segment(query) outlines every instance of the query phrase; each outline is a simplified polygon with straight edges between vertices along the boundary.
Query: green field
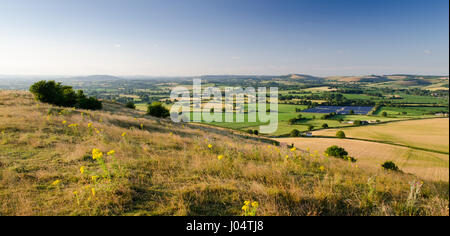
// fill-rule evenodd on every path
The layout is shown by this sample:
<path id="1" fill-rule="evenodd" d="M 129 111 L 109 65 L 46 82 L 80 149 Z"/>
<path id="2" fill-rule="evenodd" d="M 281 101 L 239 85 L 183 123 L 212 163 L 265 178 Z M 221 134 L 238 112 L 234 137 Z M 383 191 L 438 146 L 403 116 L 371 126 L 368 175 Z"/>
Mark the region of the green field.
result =
<path id="1" fill-rule="evenodd" d="M 278 118 L 278 130 L 274 133 L 269 135 L 280 136 L 289 134 L 293 129 L 297 129 L 301 131 L 307 131 L 310 125 L 314 126 L 314 130 L 321 129 L 323 124 L 327 124 L 329 128 L 344 127 L 353 126 L 344 122 L 358 120 L 386 122 L 391 121 L 404 120 L 422 118 L 427 118 L 436 117 L 433 115 L 424 115 L 424 113 L 435 112 L 440 112 L 443 108 L 439 107 L 410 107 L 406 108 L 386 107 L 382 107 L 374 116 L 364 115 L 338 115 L 331 119 L 322 119 L 323 113 L 312 113 L 296 112 L 296 108 L 302 110 L 307 108 L 307 106 L 299 105 L 279 104 L 278 111 L 279 111 Z M 225 122 L 225 113 L 222 116 L 222 122 L 213 122 L 208 124 L 220 127 L 244 131 L 249 129 L 258 130 L 260 125 L 268 124 L 262 122 L 257 118 L 256 122 L 248 122 L 248 114 L 244 114 L 244 123 L 229 123 Z M 287 122 L 292 118 L 297 117 L 300 113 L 305 120 L 300 121 L 294 125 L 291 125 Z M 145 106 L 139 104 L 138 109 L 145 110 Z M 387 118 L 381 115 L 385 110 L 388 114 Z M 342 123 L 337 120 L 339 119 L 345 120 Z M 193 117 L 193 113 L 191 113 L 191 121 Z M 234 120 L 236 120 L 236 114 L 234 114 Z M 402 112 L 407 112 L 407 114 L 402 114 Z"/>

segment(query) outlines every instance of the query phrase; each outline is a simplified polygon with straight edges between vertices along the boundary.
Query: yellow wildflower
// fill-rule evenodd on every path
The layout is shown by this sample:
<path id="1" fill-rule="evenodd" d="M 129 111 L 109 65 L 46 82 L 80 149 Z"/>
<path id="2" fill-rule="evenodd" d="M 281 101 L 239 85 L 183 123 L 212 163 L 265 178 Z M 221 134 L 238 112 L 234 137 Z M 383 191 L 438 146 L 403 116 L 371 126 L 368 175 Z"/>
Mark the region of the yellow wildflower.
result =
<path id="1" fill-rule="evenodd" d="M 95 197 L 96 193 L 95 188 L 91 188 L 92 196 Z"/>
<path id="2" fill-rule="evenodd" d="M 256 201 L 252 203 L 252 207 L 258 207 L 259 206 L 258 201 L 257 203 Z"/>
<path id="3" fill-rule="evenodd" d="M 80 169 L 80 173 L 83 174 L 85 170 L 85 166 L 81 166 Z"/>
<path id="4" fill-rule="evenodd" d="M 249 210 L 249 206 L 248 205 L 244 205 L 242 208 L 242 210 L 247 211 Z"/>
<path id="5" fill-rule="evenodd" d="M 140 126 L 142 130 L 144 126 L 144 125 L 141 123 Z"/>
<path id="6" fill-rule="evenodd" d="M 65 120 L 61 122 L 63 123 L 62 124 L 64 125 L 68 122 Z"/>
<path id="7" fill-rule="evenodd" d="M 126 135 L 126 132 L 124 132 L 120 135 L 123 137 L 127 136 Z"/>
<path id="8" fill-rule="evenodd" d="M 248 205 L 246 206 L 250 205 L 250 201 L 244 201 L 244 205 Z"/>
<path id="9" fill-rule="evenodd" d="M 56 180 L 51 184 L 54 185 L 59 185 L 61 181 L 60 180 Z"/>
<path id="10" fill-rule="evenodd" d="M 296 147 L 293 147 L 293 149 L 292 147 L 290 151 L 293 152 L 297 150 Z"/>
<path id="11" fill-rule="evenodd" d="M 91 177 L 92 181 L 96 182 L 95 181 L 97 180 L 98 176 L 93 176 Z"/>
<path id="12" fill-rule="evenodd" d="M 212 147 L 212 144 L 208 144 L 208 148 L 211 149 L 212 149 L 213 145 Z"/>
<path id="13" fill-rule="evenodd" d="M 92 127 L 92 123 L 88 123 L 88 128 L 91 128 Z"/>
<path id="14" fill-rule="evenodd" d="M 319 170 L 323 172 L 325 170 L 324 166 L 321 166 L 320 165 Z"/>
<path id="15" fill-rule="evenodd" d="M 67 127 L 73 128 L 74 126 L 75 128 L 78 127 L 78 124 L 71 124 Z"/>
<path id="16" fill-rule="evenodd" d="M 106 154 L 110 156 L 115 154 L 115 150 L 109 150 L 111 151 L 107 152 L 108 153 Z"/>
<path id="17" fill-rule="evenodd" d="M 219 160 L 223 159 L 224 156 L 223 155 L 219 155 L 218 157 L 218 161 Z"/>
<path id="18" fill-rule="evenodd" d="M 103 157 L 103 154 L 99 149 L 95 148 L 92 150 L 92 156 L 94 160 L 98 159 Z"/>

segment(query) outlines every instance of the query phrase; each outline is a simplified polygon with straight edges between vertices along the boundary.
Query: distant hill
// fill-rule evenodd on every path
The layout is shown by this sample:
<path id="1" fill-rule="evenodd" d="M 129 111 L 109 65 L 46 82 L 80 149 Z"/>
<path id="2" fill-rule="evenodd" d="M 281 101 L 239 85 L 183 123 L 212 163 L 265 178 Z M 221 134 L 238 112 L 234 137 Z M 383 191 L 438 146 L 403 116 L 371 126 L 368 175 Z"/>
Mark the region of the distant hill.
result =
<path id="1" fill-rule="evenodd" d="M 74 77 L 64 78 L 61 80 L 68 81 L 108 81 L 119 80 L 123 80 L 124 78 L 119 77 L 115 76 L 105 75 L 91 75 L 89 76 L 78 76 Z"/>
<path id="2" fill-rule="evenodd" d="M 392 80 L 384 76 L 371 75 L 369 76 L 347 76 L 339 77 L 341 76 L 332 77 L 328 77 L 328 79 L 343 82 L 355 82 L 364 83 L 362 82 L 369 83 L 380 83 L 385 82 L 392 81 Z"/>

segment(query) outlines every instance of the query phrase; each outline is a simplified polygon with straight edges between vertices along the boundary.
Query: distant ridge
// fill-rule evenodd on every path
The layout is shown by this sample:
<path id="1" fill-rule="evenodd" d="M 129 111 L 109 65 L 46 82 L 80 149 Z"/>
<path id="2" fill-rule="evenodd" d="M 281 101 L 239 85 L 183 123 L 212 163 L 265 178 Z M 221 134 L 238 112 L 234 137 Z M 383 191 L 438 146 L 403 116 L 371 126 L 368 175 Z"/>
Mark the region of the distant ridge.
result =
<path id="1" fill-rule="evenodd" d="M 65 81 L 77 80 L 81 80 L 98 81 L 104 81 L 119 80 L 123 80 L 124 78 L 119 77 L 115 76 L 105 75 L 90 75 L 88 76 L 78 76 L 74 77 L 64 78 Z"/>

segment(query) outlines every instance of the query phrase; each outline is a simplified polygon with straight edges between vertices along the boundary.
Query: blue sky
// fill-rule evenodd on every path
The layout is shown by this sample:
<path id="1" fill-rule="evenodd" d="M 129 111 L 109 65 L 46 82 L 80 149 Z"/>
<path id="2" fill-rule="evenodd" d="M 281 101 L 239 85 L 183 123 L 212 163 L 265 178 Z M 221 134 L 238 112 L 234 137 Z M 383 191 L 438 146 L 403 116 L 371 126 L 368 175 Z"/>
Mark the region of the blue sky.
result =
<path id="1" fill-rule="evenodd" d="M 449 74 L 449 0 L 369 0 L 299 0 L 295 1 L 239 0 L 89 0 L 0 0 L 0 74 L 86 75 L 91 74 L 175 76 L 213 74 L 277 74 L 300 73 L 323 76 L 330 75 L 351 75 L 405 73 L 416 74 Z"/>

